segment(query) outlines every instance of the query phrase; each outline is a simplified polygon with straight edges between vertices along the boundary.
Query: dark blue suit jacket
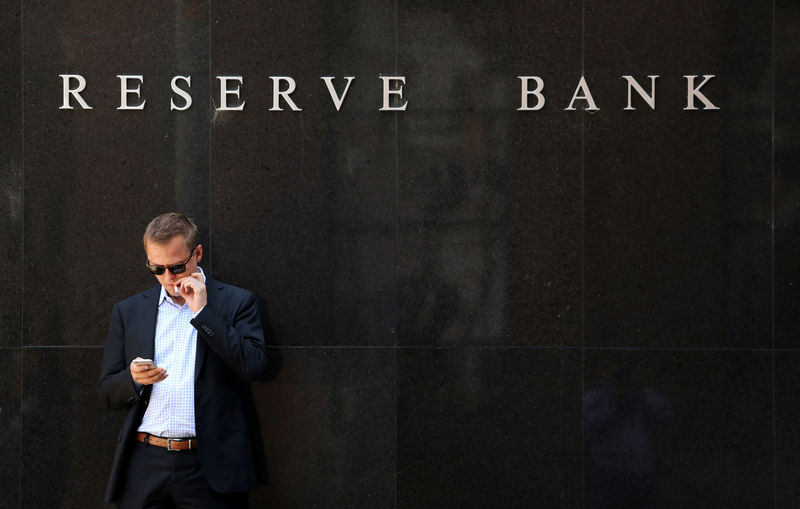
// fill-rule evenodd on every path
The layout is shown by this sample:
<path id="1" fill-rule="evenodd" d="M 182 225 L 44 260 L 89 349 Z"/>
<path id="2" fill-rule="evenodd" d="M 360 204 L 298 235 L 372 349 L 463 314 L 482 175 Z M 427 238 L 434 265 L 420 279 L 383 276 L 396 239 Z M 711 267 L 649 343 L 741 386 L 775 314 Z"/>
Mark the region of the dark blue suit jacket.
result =
<path id="1" fill-rule="evenodd" d="M 195 412 L 198 453 L 204 474 L 212 488 L 219 492 L 239 492 L 252 490 L 265 474 L 255 470 L 265 464 L 259 430 L 249 382 L 261 376 L 266 370 L 266 347 L 256 299 L 254 293 L 207 278 L 206 284 L 208 297 L 207 306 L 190 322 L 198 330 L 195 367 Z M 136 390 L 129 370 L 130 362 L 137 357 L 153 359 L 158 300 L 161 286 L 159 285 L 115 304 L 108 333 L 97 391 L 104 406 L 110 409 L 124 408 L 125 412 L 106 493 L 106 501 L 113 501 L 120 496 L 134 436 L 146 409 L 153 386 L 145 386 L 141 396 Z"/>

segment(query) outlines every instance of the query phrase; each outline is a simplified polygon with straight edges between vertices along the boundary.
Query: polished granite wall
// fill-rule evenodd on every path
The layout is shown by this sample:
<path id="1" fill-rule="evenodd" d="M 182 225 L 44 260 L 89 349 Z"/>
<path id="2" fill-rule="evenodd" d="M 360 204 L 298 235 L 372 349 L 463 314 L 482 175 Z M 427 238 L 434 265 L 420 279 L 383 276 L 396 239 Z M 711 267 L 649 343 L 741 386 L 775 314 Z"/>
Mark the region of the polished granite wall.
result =
<path id="1" fill-rule="evenodd" d="M 93 392 L 112 303 L 154 283 L 142 266 L 140 234 L 151 216 L 176 208 L 198 220 L 206 240 L 205 267 L 218 278 L 256 291 L 265 305 L 281 370 L 274 381 L 255 385 L 272 484 L 255 492 L 254 507 L 794 508 L 800 504 L 800 208 L 799 5 L 791 0 L 464 2 L 427 1 L 111 2 L 24 0 L 6 5 L 1 19 L 0 233 L 0 508 L 100 507 L 120 415 L 101 411 Z M 61 110 L 60 74 L 83 74 L 91 110 Z M 143 74 L 144 111 L 119 111 L 119 74 Z M 380 76 L 405 75 L 405 112 L 381 111 Z M 241 75 L 245 111 L 215 111 L 223 75 Z M 686 111 L 686 75 L 716 75 L 702 90 L 720 110 Z M 546 101 L 542 111 L 519 111 L 521 75 L 542 76 Z M 272 76 L 293 76 L 298 86 L 292 97 L 303 111 L 272 111 Z M 624 74 L 647 86 L 650 74 L 658 74 L 655 111 L 636 95 L 628 112 Z M 193 108 L 170 112 L 170 78 L 191 74 Z M 320 76 L 356 76 L 340 112 L 333 107 Z M 600 111 L 564 111 L 583 75 Z"/>

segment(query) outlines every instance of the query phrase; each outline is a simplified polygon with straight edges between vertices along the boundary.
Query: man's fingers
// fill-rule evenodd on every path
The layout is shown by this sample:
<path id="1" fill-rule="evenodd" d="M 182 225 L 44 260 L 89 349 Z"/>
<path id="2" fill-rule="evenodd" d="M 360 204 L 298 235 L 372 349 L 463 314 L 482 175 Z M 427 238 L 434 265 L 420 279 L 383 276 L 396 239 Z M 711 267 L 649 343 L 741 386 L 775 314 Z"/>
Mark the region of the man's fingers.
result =
<path id="1" fill-rule="evenodd" d="M 138 380 L 136 381 L 142 385 L 151 385 L 159 382 L 165 379 L 168 376 L 165 374 L 163 374 L 158 377 L 154 377 L 145 379 Z"/>
<path id="2" fill-rule="evenodd" d="M 187 277 L 175 282 L 176 287 L 181 294 L 190 294 L 197 291 L 196 282 L 197 280 L 191 277 Z"/>
<path id="3" fill-rule="evenodd" d="M 177 286 L 182 287 L 192 288 L 194 291 L 200 288 L 204 285 L 203 280 L 203 275 L 200 273 L 193 273 L 193 274 L 175 281 L 174 284 Z"/>
<path id="4" fill-rule="evenodd" d="M 132 373 L 141 373 L 143 374 L 148 371 L 161 369 L 160 368 L 152 366 L 148 364 L 138 364 L 132 363 L 130 368 Z"/>
<path id="5" fill-rule="evenodd" d="M 145 372 L 140 372 L 140 377 L 146 379 L 150 379 L 156 377 L 161 371 L 161 369 L 153 368 L 154 369 L 150 369 L 143 371 Z"/>
<path id="6" fill-rule="evenodd" d="M 141 360 L 145 360 L 140 357 L 136 357 L 131 363 L 129 367 L 132 374 L 133 373 L 139 373 L 147 370 L 152 369 L 150 365 L 144 364 L 138 364 L 134 361 Z"/>
<path id="7" fill-rule="evenodd" d="M 148 380 L 153 380 L 161 378 L 166 374 L 166 371 L 162 368 L 158 368 L 160 369 L 155 369 L 150 373 L 145 374 L 145 378 L 150 379 Z"/>
<path id="8" fill-rule="evenodd" d="M 148 378 L 145 384 L 152 384 L 157 383 L 163 380 L 167 377 L 166 373 L 164 373 Z"/>
<path id="9" fill-rule="evenodd" d="M 130 367 L 131 376 L 136 383 L 143 385 L 150 385 L 162 381 L 167 377 L 167 373 L 165 369 L 156 367 L 146 364 L 136 364 L 135 362 L 131 362 Z M 143 360 L 140 356 L 134 360 Z"/>
<path id="10" fill-rule="evenodd" d="M 138 373 L 134 376 L 134 380 L 143 385 L 149 385 L 161 381 L 167 377 L 166 369 L 161 368 L 153 368 L 146 371 L 152 371 L 152 373 Z"/>

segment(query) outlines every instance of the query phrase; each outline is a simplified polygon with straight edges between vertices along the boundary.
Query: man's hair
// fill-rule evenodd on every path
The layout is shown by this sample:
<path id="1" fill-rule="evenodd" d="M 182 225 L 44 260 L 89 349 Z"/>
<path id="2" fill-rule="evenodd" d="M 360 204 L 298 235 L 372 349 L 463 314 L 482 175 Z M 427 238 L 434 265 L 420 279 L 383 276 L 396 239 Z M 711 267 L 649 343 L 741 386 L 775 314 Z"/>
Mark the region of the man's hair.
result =
<path id="1" fill-rule="evenodd" d="M 197 225 L 189 218 L 181 214 L 173 212 L 169 212 L 160 215 L 154 218 L 147 226 L 143 238 L 143 244 L 146 252 L 148 242 L 153 242 L 159 244 L 164 244 L 168 242 L 176 236 L 180 235 L 184 237 L 188 249 L 191 250 L 199 244 L 199 233 Z"/>

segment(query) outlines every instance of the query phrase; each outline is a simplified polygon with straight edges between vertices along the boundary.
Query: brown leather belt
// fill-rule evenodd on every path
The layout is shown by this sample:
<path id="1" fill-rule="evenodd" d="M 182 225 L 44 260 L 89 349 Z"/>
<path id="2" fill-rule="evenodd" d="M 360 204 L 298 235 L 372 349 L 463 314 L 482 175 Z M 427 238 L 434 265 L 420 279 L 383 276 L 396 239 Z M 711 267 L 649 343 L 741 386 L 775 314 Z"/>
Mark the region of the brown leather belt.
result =
<path id="1" fill-rule="evenodd" d="M 183 451 L 197 448 L 197 438 L 182 438 L 178 439 L 174 438 L 167 438 L 155 436 L 144 432 L 138 432 L 135 437 L 139 442 L 164 448 L 171 451 Z"/>

